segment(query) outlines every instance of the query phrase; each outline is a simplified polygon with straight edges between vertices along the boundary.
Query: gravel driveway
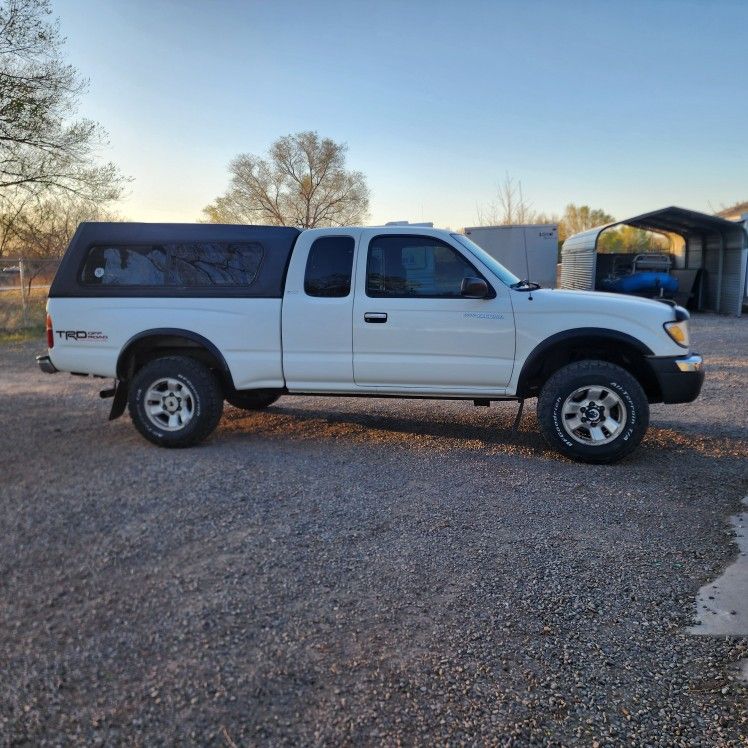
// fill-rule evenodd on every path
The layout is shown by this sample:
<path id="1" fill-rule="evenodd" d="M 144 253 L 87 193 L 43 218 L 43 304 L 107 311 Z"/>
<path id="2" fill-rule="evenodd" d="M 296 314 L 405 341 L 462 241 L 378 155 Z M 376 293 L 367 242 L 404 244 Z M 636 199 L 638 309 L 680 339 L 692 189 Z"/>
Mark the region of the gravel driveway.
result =
<path id="1" fill-rule="evenodd" d="M 0 347 L 0 737 L 5 744 L 281 744 L 724 745 L 746 744 L 748 687 L 734 680 L 733 665 L 748 654 L 746 639 L 687 635 L 698 587 L 715 576 L 735 552 L 727 519 L 747 491 L 748 320 L 699 316 L 694 324 L 695 347 L 709 359 L 703 398 L 691 405 L 653 407 L 651 430 L 639 451 L 617 466 L 582 466 L 548 452 L 537 432 L 532 401 L 516 437 L 509 432 L 516 405 L 476 408 L 467 403 L 287 397 L 260 415 L 227 408 L 222 425 L 205 446 L 180 452 L 157 449 L 138 436 L 127 418 L 107 423 L 108 402 L 95 396 L 106 381 L 38 374 L 32 360 L 42 343 Z"/>

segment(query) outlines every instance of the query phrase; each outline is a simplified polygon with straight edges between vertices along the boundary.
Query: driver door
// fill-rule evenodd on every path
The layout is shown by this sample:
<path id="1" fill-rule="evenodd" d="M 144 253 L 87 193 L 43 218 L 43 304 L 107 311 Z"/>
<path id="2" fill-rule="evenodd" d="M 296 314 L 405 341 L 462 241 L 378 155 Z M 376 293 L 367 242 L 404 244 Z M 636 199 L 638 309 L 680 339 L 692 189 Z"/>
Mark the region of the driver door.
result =
<path id="1" fill-rule="evenodd" d="M 402 392 L 415 391 L 434 393 L 502 393 L 510 381 L 514 360 L 515 338 L 513 313 L 508 289 L 473 259 L 469 260 L 458 248 L 435 236 L 412 234 L 379 234 L 374 229 L 363 231 L 357 266 L 357 289 L 353 313 L 353 367 L 355 384 L 363 388 Z M 462 280 L 467 277 L 482 277 L 489 285 L 489 296 L 483 299 L 464 298 L 461 294 Z"/>

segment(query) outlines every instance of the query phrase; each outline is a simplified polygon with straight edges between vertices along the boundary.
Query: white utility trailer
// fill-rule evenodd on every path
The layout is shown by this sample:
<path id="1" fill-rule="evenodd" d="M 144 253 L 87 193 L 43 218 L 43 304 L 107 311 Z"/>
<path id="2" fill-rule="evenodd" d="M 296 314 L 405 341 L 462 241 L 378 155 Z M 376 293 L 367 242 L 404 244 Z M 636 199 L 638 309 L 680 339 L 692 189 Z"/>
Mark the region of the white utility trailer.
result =
<path id="1" fill-rule="evenodd" d="M 556 287 L 556 275 L 558 251 L 558 226 L 554 224 L 524 224 L 465 228 L 464 232 L 468 237 L 520 278 L 526 278 L 547 288 Z"/>

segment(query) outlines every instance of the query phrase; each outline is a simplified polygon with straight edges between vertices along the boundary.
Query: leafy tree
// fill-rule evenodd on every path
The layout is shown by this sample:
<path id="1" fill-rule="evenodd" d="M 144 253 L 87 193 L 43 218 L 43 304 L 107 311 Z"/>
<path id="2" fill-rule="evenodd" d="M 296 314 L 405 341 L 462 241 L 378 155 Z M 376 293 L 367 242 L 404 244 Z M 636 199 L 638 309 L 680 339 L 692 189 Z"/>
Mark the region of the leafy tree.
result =
<path id="1" fill-rule="evenodd" d="M 720 207 L 720 211 L 712 211 L 717 215 L 726 218 L 729 220 L 739 220 L 744 214 L 748 213 L 748 201 L 740 201 L 729 206 L 727 206 L 723 203 Z"/>
<path id="2" fill-rule="evenodd" d="M 668 251 L 671 242 L 667 236 L 626 225 L 622 225 L 603 232 L 598 239 L 598 251 L 604 253 L 633 253 L 631 254 Z"/>
<path id="3" fill-rule="evenodd" d="M 558 254 L 560 262 L 562 243 L 572 234 L 614 221 L 613 217 L 601 209 L 594 209 L 586 205 L 578 206 L 572 203 L 567 205 L 563 216 L 534 210 L 532 204 L 525 196 L 521 181 L 515 179 L 507 173 L 504 180 L 498 187 L 496 199 L 483 208 L 478 207 L 478 221 L 481 226 L 536 224 L 558 224 Z"/>
<path id="4" fill-rule="evenodd" d="M 7 199 L 19 191 L 38 194 L 50 190 L 70 193 L 82 199 L 99 202 L 114 200 L 122 193 L 123 180 L 113 163 L 98 165 L 95 156 L 98 148 L 106 141 L 106 134 L 97 123 L 86 119 L 73 119 L 80 95 L 86 90 L 87 82 L 79 77 L 77 71 L 62 60 L 61 52 L 64 41 L 60 34 L 58 21 L 51 19 L 51 0 L 0 0 L 0 199 Z"/>
<path id="5" fill-rule="evenodd" d="M 289 225 L 307 228 L 322 226 L 353 225 L 363 222 L 368 214 L 369 193 L 363 173 L 346 170 L 346 145 L 319 136 L 316 132 L 310 131 L 283 136 L 273 143 L 265 158 L 245 153 L 238 156 L 228 165 L 231 179 L 228 191 L 203 210 L 204 218 L 208 222 L 231 223 L 258 223 L 276 225 Z"/>
<path id="6" fill-rule="evenodd" d="M 666 236 L 625 225 L 620 225 L 603 232 L 598 239 L 598 251 L 606 253 L 635 253 L 665 251 L 669 248 L 669 241 Z M 586 205 L 579 206 L 572 204 L 568 204 L 559 225 L 559 237 L 562 242 L 571 235 L 597 227 L 614 222 L 615 218 L 602 209 L 594 209 Z"/>
<path id="7" fill-rule="evenodd" d="M 560 222 L 560 238 L 564 240 L 572 235 L 604 224 L 611 223 L 616 219 L 602 209 L 594 209 L 587 205 L 578 206 L 570 202 L 566 207 L 565 211 Z"/>

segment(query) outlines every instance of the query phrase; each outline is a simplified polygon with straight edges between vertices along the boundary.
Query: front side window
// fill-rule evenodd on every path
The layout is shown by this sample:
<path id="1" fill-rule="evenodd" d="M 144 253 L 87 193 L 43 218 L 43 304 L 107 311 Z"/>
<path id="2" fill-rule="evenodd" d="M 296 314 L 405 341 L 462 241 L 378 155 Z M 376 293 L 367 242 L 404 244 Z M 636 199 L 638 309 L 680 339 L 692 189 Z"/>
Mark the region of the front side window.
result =
<path id="1" fill-rule="evenodd" d="M 257 276 L 263 256 L 263 248 L 259 243 L 197 242 L 191 243 L 120 246 L 96 246 L 89 249 L 80 278 L 84 285 L 132 287 L 204 288 L 215 287 L 250 287 Z"/>
<path id="2" fill-rule="evenodd" d="M 319 297 L 346 297 L 350 293 L 354 248 L 354 238 L 346 236 L 329 236 L 319 238 L 314 241 L 310 249 L 305 272 L 304 285 L 305 293 L 310 296 Z"/>
<path id="3" fill-rule="evenodd" d="M 376 237 L 370 241 L 367 268 L 366 293 L 372 297 L 415 297 L 438 298 L 460 298 L 462 280 L 467 277 L 474 277 L 480 274 L 455 249 L 435 238 L 424 236 L 385 236 Z"/>
<path id="4" fill-rule="evenodd" d="M 468 250 L 472 254 L 486 265 L 505 285 L 510 286 L 521 280 L 474 242 L 464 235 L 454 233 L 450 235 Z"/>

